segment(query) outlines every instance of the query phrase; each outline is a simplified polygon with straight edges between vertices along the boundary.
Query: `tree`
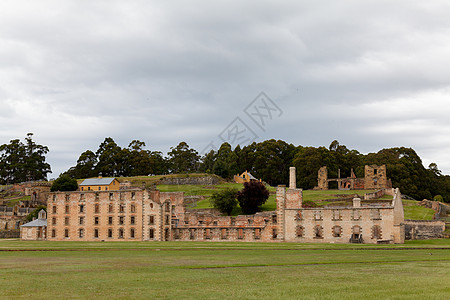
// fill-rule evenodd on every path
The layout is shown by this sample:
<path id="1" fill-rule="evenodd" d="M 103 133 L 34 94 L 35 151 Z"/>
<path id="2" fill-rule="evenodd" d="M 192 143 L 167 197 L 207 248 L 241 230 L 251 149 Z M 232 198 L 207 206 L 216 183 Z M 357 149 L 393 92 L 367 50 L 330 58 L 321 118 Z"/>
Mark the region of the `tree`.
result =
<path id="1" fill-rule="evenodd" d="M 32 139 L 33 133 L 28 133 L 25 139 L 26 143 L 24 144 L 18 139 L 11 140 L 9 144 L 0 145 L 0 182 L 5 183 L 12 183 L 36 180 L 45 180 L 48 173 L 51 173 L 51 169 L 49 164 L 45 162 L 45 156 L 49 151 L 47 146 L 36 144 Z"/>
<path id="2" fill-rule="evenodd" d="M 174 147 L 170 147 L 171 151 L 167 153 L 169 157 L 170 169 L 172 173 L 185 173 L 194 172 L 198 170 L 198 166 L 200 158 L 197 151 L 188 147 L 190 146 L 185 142 L 180 142 L 177 147 L 173 148 Z"/>
<path id="3" fill-rule="evenodd" d="M 51 187 L 51 192 L 60 191 L 76 191 L 78 188 L 78 184 L 76 179 L 72 178 L 68 175 L 62 174 L 64 175 L 59 176 L 53 183 Z"/>
<path id="4" fill-rule="evenodd" d="M 47 207 L 43 205 L 39 205 L 30 213 L 25 218 L 27 222 L 31 222 L 33 219 L 37 219 L 38 217 L 39 212 L 42 210 L 47 211 Z"/>
<path id="5" fill-rule="evenodd" d="M 103 176 L 118 176 L 122 175 L 123 171 L 123 158 L 122 151 L 121 147 L 116 144 L 112 138 L 108 137 L 99 145 L 99 149 L 95 152 L 98 158 L 98 163 L 96 167 L 96 174 L 102 173 Z"/>
<path id="6" fill-rule="evenodd" d="M 233 210 L 237 205 L 238 204 L 237 200 L 237 196 L 238 190 L 236 189 L 227 188 L 221 191 L 215 192 L 214 192 L 211 197 L 210 201 L 214 208 L 218 209 L 220 212 L 229 216 L 230 216 Z"/>
<path id="7" fill-rule="evenodd" d="M 238 192 L 238 201 L 242 210 L 244 214 L 253 214 L 258 211 L 260 206 L 266 202 L 269 196 L 269 192 L 262 182 L 256 181 L 244 182 L 244 189 Z"/>

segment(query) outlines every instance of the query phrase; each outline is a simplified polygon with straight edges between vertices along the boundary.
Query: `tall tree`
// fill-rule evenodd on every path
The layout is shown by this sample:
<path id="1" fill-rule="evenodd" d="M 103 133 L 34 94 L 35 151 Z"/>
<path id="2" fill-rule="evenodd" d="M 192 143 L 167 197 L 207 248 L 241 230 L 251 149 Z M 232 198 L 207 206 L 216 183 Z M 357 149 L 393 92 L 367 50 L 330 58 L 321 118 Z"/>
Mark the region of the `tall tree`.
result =
<path id="1" fill-rule="evenodd" d="M 32 140 L 33 133 L 28 133 L 24 144 L 19 139 L 11 140 L 9 144 L 4 144 L 0 146 L 0 181 L 6 183 L 11 183 L 36 180 L 41 180 L 46 179 L 48 173 L 51 173 L 50 165 L 46 161 L 45 155 L 50 151 L 47 146 L 37 144 Z"/>
<path id="2" fill-rule="evenodd" d="M 112 138 L 108 137 L 99 145 L 99 149 L 95 152 L 98 158 L 98 163 L 96 167 L 96 172 L 100 173 L 104 176 L 120 176 L 124 169 L 123 162 L 123 156 L 121 147 L 116 144 Z"/>
<path id="3" fill-rule="evenodd" d="M 198 170 L 200 157 L 199 157 L 198 153 L 195 149 L 191 149 L 186 142 L 180 142 L 175 148 L 171 147 L 171 151 L 168 152 L 170 167 L 170 171 L 173 173 L 185 173 L 194 172 Z"/>

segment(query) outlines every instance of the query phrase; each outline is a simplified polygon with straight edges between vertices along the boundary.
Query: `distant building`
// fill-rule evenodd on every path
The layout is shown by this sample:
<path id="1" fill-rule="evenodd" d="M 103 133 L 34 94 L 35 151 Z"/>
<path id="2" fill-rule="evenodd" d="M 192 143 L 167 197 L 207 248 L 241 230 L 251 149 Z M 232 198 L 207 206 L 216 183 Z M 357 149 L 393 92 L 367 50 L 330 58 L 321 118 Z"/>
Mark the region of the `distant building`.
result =
<path id="1" fill-rule="evenodd" d="M 243 183 L 253 181 L 261 181 L 254 177 L 251 173 L 246 170 L 247 171 L 243 172 L 240 176 L 239 174 L 235 175 L 234 176 L 234 181 L 237 183 Z"/>
<path id="2" fill-rule="evenodd" d="M 47 232 L 44 227 L 44 222 L 32 222 L 22 227 L 22 239 L 43 239 L 59 241 L 69 240 L 78 241 L 152 241 L 243 241 L 335 243 L 403 243 L 405 238 L 403 208 L 399 189 L 389 189 L 385 191 L 394 197 L 393 201 L 379 203 L 363 201 L 357 197 L 349 204 L 310 208 L 303 208 L 303 190 L 296 187 L 295 168 L 291 168 L 289 189 L 282 185 L 277 187 L 276 196 L 276 210 L 252 215 L 228 216 L 220 216 L 213 213 L 186 209 L 183 193 L 134 188 L 114 191 L 93 191 L 57 192 L 49 194 L 47 207 L 48 215 L 48 223 Z"/>
<path id="3" fill-rule="evenodd" d="M 21 239 L 24 240 L 46 240 L 47 236 L 47 224 L 46 213 L 44 210 L 40 210 L 38 214 L 38 219 L 34 220 L 30 222 L 20 226 L 20 231 Z"/>
<path id="4" fill-rule="evenodd" d="M 92 178 L 86 179 L 80 184 L 79 185 L 79 190 L 82 191 L 110 191 L 119 190 L 120 188 L 120 182 L 115 178 L 104 178 L 100 176 L 97 178 Z"/>

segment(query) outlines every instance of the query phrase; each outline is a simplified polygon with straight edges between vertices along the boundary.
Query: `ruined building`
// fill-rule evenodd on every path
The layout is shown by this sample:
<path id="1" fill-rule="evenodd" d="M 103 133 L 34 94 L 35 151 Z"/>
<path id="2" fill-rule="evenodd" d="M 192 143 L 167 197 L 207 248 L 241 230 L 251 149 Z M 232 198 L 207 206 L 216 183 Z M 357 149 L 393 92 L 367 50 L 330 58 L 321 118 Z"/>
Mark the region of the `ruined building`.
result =
<path id="1" fill-rule="evenodd" d="M 388 203 L 366 203 L 358 198 L 353 199 L 352 205 L 346 206 L 302 208 L 303 190 L 296 187 L 295 168 L 290 168 L 290 187 L 278 186 L 276 194 L 276 211 L 258 213 L 253 215 L 242 215 L 234 217 L 222 216 L 212 213 L 201 213 L 194 210 L 186 210 L 184 203 L 184 195 L 180 192 L 161 192 L 157 190 L 141 189 L 133 189 L 113 191 L 83 191 L 50 193 L 48 200 L 47 214 L 47 240 L 102 241 L 223 241 L 307 242 L 338 243 L 360 242 L 365 243 L 404 243 L 403 224 L 403 210 L 399 190 L 390 190 L 395 199 Z"/>
<path id="2" fill-rule="evenodd" d="M 318 185 L 314 189 L 321 190 L 328 190 L 329 182 L 337 182 L 338 190 L 347 190 L 370 189 L 383 189 L 392 188 L 391 180 L 387 178 L 386 171 L 386 166 L 384 165 L 379 166 L 375 165 L 365 165 L 365 174 L 364 178 L 357 178 L 352 168 L 350 177 L 345 178 L 341 178 L 340 174 L 340 170 L 338 170 L 338 178 L 328 178 L 328 171 L 326 166 L 321 167 L 318 172 Z"/>

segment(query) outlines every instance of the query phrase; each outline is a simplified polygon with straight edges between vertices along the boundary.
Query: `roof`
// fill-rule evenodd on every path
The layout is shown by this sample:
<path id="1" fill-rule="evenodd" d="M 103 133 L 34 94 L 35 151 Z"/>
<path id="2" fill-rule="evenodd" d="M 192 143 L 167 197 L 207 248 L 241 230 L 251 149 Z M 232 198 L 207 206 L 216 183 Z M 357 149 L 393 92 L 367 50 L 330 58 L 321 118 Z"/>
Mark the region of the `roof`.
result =
<path id="1" fill-rule="evenodd" d="M 38 227 L 47 226 L 47 220 L 45 219 L 37 219 L 23 225 L 20 226 L 22 227 Z"/>
<path id="2" fill-rule="evenodd" d="M 258 180 L 249 172 L 247 172 L 247 174 L 251 180 Z"/>
<path id="3" fill-rule="evenodd" d="M 112 183 L 115 179 L 116 178 L 88 178 L 90 179 L 86 179 L 79 185 L 82 186 L 87 186 L 104 185 L 108 185 Z"/>

